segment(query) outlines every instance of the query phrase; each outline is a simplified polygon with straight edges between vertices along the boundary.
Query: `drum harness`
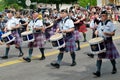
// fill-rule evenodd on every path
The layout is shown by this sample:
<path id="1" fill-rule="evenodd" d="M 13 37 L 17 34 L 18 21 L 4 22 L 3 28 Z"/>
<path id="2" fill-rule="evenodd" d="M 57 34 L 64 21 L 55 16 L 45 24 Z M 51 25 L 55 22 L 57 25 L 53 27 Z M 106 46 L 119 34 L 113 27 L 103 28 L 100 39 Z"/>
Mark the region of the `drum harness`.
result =
<path id="1" fill-rule="evenodd" d="M 71 18 L 67 17 L 66 19 L 61 21 L 62 25 L 61 29 L 63 29 L 64 26 L 67 20 Z M 72 34 L 71 32 L 69 33 L 62 33 L 64 37 L 66 37 L 71 38 Z"/>
<path id="2" fill-rule="evenodd" d="M 33 30 L 33 29 L 35 25 L 35 23 L 40 19 L 35 19 L 37 20 L 31 20 L 33 21 L 33 25 L 30 27 L 30 31 L 33 31 L 33 33 L 40 33 L 42 31 L 38 30 Z"/>
<path id="3" fill-rule="evenodd" d="M 101 20 L 101 26 L 105 25 L 106 26 L 108 22 L 111 22 L 111 20 L 107 20 L 104 24 Z M 112 37 L 105 37 L 103 36 L 105 40 L 112 40 Z M 101 29 L 102 33 L 104 29 Z"/>

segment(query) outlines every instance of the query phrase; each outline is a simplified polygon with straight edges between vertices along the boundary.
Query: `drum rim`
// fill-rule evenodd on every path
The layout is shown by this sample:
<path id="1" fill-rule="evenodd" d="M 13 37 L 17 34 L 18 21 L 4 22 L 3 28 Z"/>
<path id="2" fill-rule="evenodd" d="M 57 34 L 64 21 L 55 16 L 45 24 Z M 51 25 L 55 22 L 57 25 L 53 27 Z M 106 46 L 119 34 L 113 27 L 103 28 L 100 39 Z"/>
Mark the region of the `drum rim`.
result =
<path id="1" fill-rule="evenodd" d="M 33 37 L 33 39 L 25 41 L 21 40 L 24 42 L 29 42 L 27 43 L 31 42 L 34 42 L 35 39 Z"/>
<path id="2" fill-rule="evenodd" d="M 103 40 L 101 41 L 92 43 L 88 43 L 92 45 L 93 44 L 97 44 L 105 41 Z"/>
<path id="3" fill-rule="evenodd" d="M 25 31 L 21 33 L 22 36 L 26 35 L 33 34 L 33 31 Z M 27 33 L 26 32 L 27 32 Z M 25 33 L 26 33 L 26 34 Z"/>
<path id="4" fill-rule="evenodd" d="M 50 39 L 50 41 L 56 41 L 63 38 L 63 35 L 59 33 L 57 33 L 61 35 L 60 36 L 59 38 L 51 38 L 57 34 L 51 36 Z"/>
<path id="5" fill-rule="evenodd" d="M 90 51 L 94 54 L 100 54 L 104 52 L 106 52 L 106 48 L 102 49 L 104 50 L 96 51 Z"/>
<path id="6" fill-rule="evenodd" d="M 2 38 L 6 37 L 11 34 L 11 30 L 10 32 L 7 32 L 1 35 L 3 36 L 1 36 Z"/>
<path id="7" fill-rule="evenodd" d="M 15 40 L 15 37 L 13 37 L 13 39 L 8 41 L 8 42 L 5 43 L 8 44 Z"/>
<path id="8" fill-rule="evenodd" d="M 64 43 L 61 45 L 56 47 L 52 47 L 58 49 L 64 47 L 65 47 L 65 43 Z"/>
<path id="9" fill-rule="evenodd" d="M 96 38 L 94 38 L 88 41 L 90 44 L 94 44 L 102 42 L 104 42 L 104 39 L 101 37 L 97 37 L 103 39 L 97 42 L 95 41 L 96 42 L 90 41 L 94 39 Z"/>

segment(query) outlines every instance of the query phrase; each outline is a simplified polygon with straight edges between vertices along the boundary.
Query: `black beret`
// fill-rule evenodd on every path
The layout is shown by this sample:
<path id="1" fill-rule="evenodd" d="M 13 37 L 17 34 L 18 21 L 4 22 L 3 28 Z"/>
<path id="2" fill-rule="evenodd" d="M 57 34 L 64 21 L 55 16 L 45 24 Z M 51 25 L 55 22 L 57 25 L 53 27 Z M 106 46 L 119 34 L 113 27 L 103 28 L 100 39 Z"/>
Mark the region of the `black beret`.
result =
<path id="1" fill-rule="evenodd" d="M 7 13 L 13 13 L 11 14 L 16 13 L 14 11 L 10 10 L 8 10 Z"/>
<path id="2" fill-rule="evenodd" d="M 107 15 L 108 14 L 107 11 L 102 11 L 101 14 L 106 14 Z"/>
<path id="3" fill-rule="evenodd" d="M 61 12 L 69 13 L 68 12 L 68 10 L 64 9 L 62 9 Z"/>
<path id="4" fill-rule="evenodd" d="M 36 13 L 40 13 L 36 10 L 32 11 L 32 14 Z"/>

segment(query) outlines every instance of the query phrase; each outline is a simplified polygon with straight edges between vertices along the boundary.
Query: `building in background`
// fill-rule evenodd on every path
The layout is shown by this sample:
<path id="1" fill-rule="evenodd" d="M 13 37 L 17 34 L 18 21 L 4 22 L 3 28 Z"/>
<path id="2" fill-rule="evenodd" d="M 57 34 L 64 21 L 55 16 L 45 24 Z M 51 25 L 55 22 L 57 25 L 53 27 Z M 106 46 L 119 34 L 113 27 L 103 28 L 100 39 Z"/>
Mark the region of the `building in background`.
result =
<path id="1" fill-rule="evenodd" d="M 120 6 L 120 0 L 97 0 L 97 6 L 100 6 L 101 7 L 106 5 L 110 3 L 117 5 L 115 6 Z"/>

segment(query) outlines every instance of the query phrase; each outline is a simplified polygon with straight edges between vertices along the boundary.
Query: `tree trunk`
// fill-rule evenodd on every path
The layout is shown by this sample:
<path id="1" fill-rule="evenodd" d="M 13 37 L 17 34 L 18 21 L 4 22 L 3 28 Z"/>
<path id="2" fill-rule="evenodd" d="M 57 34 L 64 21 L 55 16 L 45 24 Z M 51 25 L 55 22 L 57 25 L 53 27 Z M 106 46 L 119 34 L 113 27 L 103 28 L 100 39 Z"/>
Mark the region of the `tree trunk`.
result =
<path id="1" fill-rule="evenodd" d="M 59 8 L 59 3 L 56 3 L 56 8 L 59 12 L 60 9 Z"/>

